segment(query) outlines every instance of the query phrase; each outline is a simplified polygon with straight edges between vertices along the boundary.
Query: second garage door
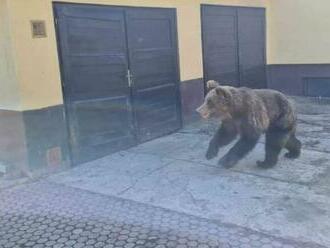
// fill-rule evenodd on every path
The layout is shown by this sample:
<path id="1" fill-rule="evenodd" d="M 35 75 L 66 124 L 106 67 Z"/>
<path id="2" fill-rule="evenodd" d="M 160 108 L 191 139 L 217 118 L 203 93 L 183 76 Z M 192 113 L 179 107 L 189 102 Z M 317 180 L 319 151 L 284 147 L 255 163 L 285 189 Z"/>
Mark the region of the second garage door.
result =
<path id="1" fill-rule="evenodd" d="M 234 86 L 242 86 L 254 88 L 266 88 L 266 68 L 265 45 L 265 10 L 262 8 L 228 7 L 226 6 L 202 5 L 202 24 L 203 46 L 204 76 L 206 81 L 212 79 Z"/>
<path id="2" fill-rule="evenodd" d="M 77 4 L 55 4 L 55 11 L 57 22 L 57 30 L 62 68 L 63 87 L 70 137 L 71 151 L 73 163 L 77 164 L 103 156 L 115 151 L 167 134 L 176 130 L 181 126 L 176 33 L 176 25 L 175 10 L 171 9 L 135 8 L 126 8 Z"/>

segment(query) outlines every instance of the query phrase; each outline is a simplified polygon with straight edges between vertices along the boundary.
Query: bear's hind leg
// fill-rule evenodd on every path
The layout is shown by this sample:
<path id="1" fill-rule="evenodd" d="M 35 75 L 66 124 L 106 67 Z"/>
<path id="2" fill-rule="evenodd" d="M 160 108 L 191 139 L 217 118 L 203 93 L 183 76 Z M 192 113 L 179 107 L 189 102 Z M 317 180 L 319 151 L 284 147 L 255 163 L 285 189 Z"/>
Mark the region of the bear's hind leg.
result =
<path id="1" fill-rule="evenodd" d="M 223 122 L 221 126 L 217 131 L 211 140 L 209 144 L 208 149 L 206 154 L 206 158 L 209 160 L 217 156 L 220 147 L 227 145 L 235 139 L 238 133 L 237 129 L 234 123 L 227 121 L 229 122 Z"/>
<path id="2" fill-rule="evenodd" d="M 295 159 L 299 157 L 301 152 L 301 148 L 302 144 L 301 143 L 296 137 L 294 133 L 293 132 L 290 136 L 290 137 L 285 146 L 285 147 L 289 152 L 285 154 L 285 157 L 292 159 Z"/>
<path id="3" fill-rule="evenodd" d="M 266 168 L 270 168 L 276 165 L 280 153 L 283 147 L 285 147 L 290 136 L 290 132 L 289 131 L 279 130 L 270 130 L 266 133 L 266 137 L 265 152 L 266 152 L 265 159 L 264 161 L 258 161 L 257 164 L 259 167 Z"/>

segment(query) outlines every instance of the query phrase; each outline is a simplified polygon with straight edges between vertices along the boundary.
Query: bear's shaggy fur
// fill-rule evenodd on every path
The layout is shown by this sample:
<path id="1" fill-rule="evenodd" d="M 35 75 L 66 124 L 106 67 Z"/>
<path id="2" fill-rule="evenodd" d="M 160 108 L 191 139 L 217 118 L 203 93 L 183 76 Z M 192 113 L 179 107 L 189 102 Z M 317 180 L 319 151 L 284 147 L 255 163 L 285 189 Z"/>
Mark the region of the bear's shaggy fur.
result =
<path id="1" fill-rule="evenodd" d="M 236 88 L 228 86 L 221 86 L 215 81 L 212 80 L 207 82 L 207 87 L 209 91 L 205 98 L 204 102 L 197 110 L 203 118 L 218 117 L 222 120 L 222 124 L 210 142 L 206 156 L 207 159 L 212 159 L 218 154 L 219 148 L 228 144 L 240 134 L 240 139 L 233 147 L 218 163 L 228 168 L 233 166 L 254 148 L 262 134 L 266 133 L 266 142 L 265 147 L 266 153 L 265 160 L 257 163 L 261 167 L 268 168 L 273 166 L 277 163 L 280 150 L 285 147 L 289 151 L 285 157 L 294 158 L 299 157 L 301 150 L 301 142 L 296 138 L 295 134 L 297 122 L 296 112 L 293 103 L 283 94 L 275 90 L 263 89 Z"/>

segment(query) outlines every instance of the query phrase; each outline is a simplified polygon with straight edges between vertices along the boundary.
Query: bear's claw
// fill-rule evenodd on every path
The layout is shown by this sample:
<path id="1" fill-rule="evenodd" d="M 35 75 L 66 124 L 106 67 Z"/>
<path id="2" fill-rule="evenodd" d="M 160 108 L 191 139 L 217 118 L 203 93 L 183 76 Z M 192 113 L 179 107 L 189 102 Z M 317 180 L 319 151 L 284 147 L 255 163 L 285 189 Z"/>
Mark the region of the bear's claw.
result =
<path id="1" fill-rule="evenodd" d="M 295 159 L 299 157 L 299 154 L 290 152 L 286 153 L 284 156 L 287 158 L 291 159 Z"/>
<path id="2" fill-rule="evenodd" d="M 218 164 L 222 166 L 227 169 L 231 168 L 238 162 L 234 159 L 229 158 L 225 156 L 219 160 Z"/>
<path id="3" fill-rule="evenodd" d="M 214 148 L 209 148 L 207 151 L 207 152 L 205 156 L 207 160 L 210 160 L 216 157 L 218 153 L 218 150 Z"/>

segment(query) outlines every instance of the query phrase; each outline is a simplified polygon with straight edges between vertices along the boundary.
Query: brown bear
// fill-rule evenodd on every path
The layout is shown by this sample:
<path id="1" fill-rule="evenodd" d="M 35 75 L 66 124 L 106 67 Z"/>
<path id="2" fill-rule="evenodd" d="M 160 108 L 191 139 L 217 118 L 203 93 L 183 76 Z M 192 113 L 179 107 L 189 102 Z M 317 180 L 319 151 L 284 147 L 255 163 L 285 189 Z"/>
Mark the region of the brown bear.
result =
<path id="1" fill-rule="evenodd" d="M 233 166 L 254 148 L 262 134 L 266 133 L 265 156 L 265 161 L 257 161 L 257 165 L 264 168 L 269 168 L 276 165 L 281 149 L 285 148 L 289 151 L 285 156 L 293 159 L 299 157 L 301 150 L 301 143 L 295 136 L 297 121 L 296 112 L 294 106 L 286 96 L 278 91 L 267 89 L 260 89 L 238 88 L 227 86 L 222 86 L 217 82 L 212 80 L 207 82 L 207 87 L 209 91 L 206 96 L 204 103 L 196 110 L 203 118 L 218 117 L 221 119 L 221 125 L 211 140 L 206 155 L 208 160 L 217 156 L 220 147 L 224 146 L 230 143 L 240 134 L 240 139 L 218 163 L 229 169 Z"/>

